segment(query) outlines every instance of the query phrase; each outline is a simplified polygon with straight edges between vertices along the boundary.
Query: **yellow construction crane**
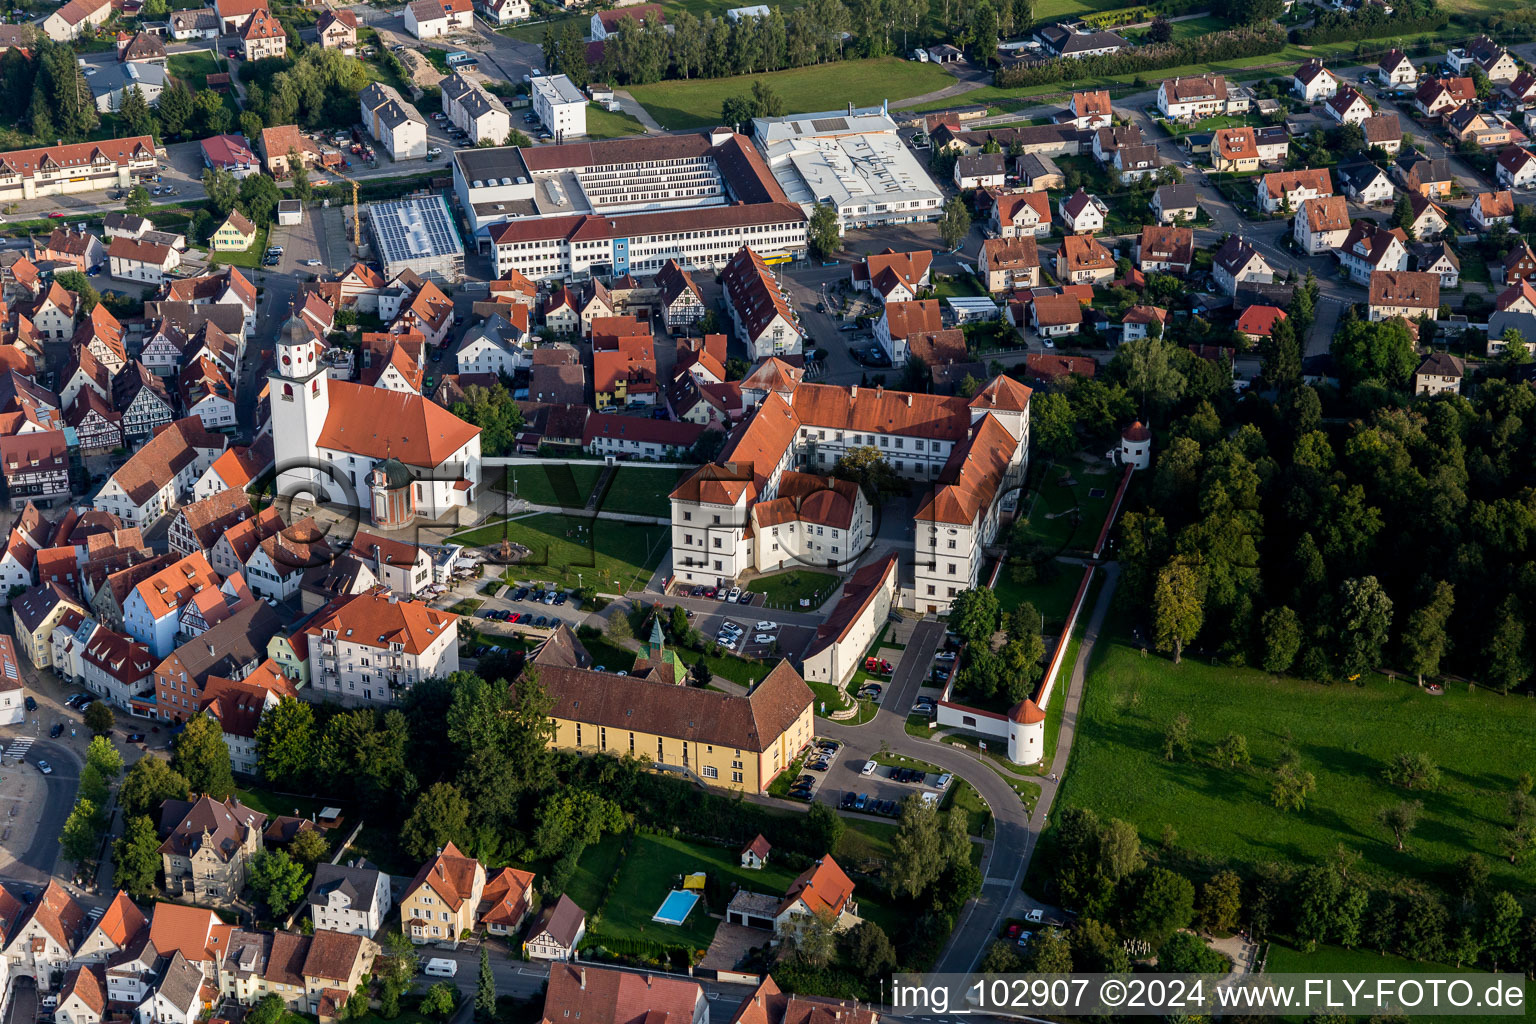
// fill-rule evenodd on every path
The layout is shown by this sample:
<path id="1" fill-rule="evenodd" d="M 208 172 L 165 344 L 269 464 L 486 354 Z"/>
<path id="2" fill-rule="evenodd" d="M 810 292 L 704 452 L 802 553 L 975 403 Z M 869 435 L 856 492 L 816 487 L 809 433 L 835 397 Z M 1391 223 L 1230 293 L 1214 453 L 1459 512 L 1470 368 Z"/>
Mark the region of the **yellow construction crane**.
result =
<path id="1" fill-rule="evenodd" d="M 354 214 L 353 225 L 353 235 L 354 257 L 361 258 L 360 226 L 359 187 L 356 181 L 338 169 L 334 169 L 334 173 L 345 181 L 351 186 L 352 192 Z"/>

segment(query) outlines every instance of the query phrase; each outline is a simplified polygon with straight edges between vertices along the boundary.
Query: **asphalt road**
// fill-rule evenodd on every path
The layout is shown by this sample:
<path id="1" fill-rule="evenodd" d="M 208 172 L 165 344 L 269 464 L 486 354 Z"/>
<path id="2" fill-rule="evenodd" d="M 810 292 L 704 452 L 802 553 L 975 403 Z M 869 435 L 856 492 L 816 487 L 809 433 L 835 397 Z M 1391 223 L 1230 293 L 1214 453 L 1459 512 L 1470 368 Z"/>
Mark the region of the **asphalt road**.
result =
<path id="1" fill-rule="evenodd" d="M 53 769 L 51 775 L 43 776 L 44 798 L 40 807 L 18 808 L 18 817 L 34 813 L 38 819 L 29 846 L 16 855 L 16 862 L 7 867 L 6 878 L 35 887 L 43 885 L 54 872 L 60 855 L 59 836 L 75 802 L 81 763 L 76 752 L 61 743 L 48 739 L 45 734 L 42 739 L 35 741 L 24 757 L 20 770 L 36 774 L 38 761 L 47 761 Z M 33 735 L 29 718 L 28 726 L 18 728 L 12 735 Z"/>

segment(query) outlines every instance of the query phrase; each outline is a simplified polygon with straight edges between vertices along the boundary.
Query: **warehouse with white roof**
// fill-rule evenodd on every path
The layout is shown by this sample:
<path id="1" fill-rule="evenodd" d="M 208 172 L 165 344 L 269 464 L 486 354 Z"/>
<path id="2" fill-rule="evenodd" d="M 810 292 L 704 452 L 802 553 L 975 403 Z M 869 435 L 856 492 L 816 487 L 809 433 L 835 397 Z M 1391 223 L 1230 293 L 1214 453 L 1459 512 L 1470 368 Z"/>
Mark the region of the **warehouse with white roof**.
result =
<path id="1" fill-rule="evenodd" d="M 878 224 L 898 224 L 937 219 L 944 196 L 917 158 L 899 137 L 897 126 L 885 107 L 856 110 L 850 105 L 848 110 L 753 119 L 753 132 L 774 176 L 791 201 L 799 204 L 809 213 L 813 204 L 830 203 L 838 209 L 841 230 Z"/>

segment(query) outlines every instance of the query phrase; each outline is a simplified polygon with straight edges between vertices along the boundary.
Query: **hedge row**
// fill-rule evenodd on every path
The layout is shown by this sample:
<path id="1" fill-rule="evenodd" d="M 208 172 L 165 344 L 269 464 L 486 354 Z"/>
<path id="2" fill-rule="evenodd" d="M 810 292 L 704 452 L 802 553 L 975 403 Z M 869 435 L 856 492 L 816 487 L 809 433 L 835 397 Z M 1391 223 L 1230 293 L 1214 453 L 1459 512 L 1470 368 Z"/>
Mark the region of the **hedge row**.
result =
<path id="1" fill-rule="evenodd" d="M 1376 14 L 1377 8 L 1364 8 L 1360 13 L 1348 14 L 1325 12 L 1318 17 L 1314 26 L 1303 30 L 1291 30 L 1290 39 L 1299 45 L 1315 45 L 1370 37 L 1379 33 L 1375 30 L 1403 35 L 1441 31 L 1449 24 L 1450 14 L 1439 12 L 1416 18 L 1406 18 Z"/>
<path id="2" fill-rule="evenodd" d="M 1102 27 L 1134 24 L 1152 20 L 1154 13 L 1153 9 L 1145 6 L 1138 6 L 1116 10 L 1104 11 L 1082 17 L 1083 23 L 1096 27 Z"/>
<path id="3" fill-rule="evenodd" d="M 1271 23 L 1263 26 L 1247 26 L 1160 44 L 1154 44 L 1110 55 L 1072 60 L 1063 59 L 1030 66 L 1023 65 L 1001 69 L 994 74 L 994 85 L 1005 88 L 1012 88 L 1052 84 L 1064 81 L 1081 81 L 1101 76 L 1130 74 L 1195 64 L 1202 64 L 1277 53 L 1287 45 L 1286 33 L 1279 25 Z"/>

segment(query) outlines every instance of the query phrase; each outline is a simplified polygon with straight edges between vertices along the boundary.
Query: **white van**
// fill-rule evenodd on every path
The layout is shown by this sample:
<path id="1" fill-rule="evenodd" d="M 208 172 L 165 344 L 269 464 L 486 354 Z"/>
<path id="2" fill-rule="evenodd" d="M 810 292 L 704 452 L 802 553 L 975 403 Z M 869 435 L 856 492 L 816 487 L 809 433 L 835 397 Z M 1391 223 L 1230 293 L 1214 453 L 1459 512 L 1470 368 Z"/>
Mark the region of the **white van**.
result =
<path id="1" fill-rule="evenodd" d="M 430 976 L 451 978 L 456 976 L 457 968 L 457 962 L 453 960 L 444 958 L 433 958 L 428 960 L 424 969 L 424 973 Z"/>

